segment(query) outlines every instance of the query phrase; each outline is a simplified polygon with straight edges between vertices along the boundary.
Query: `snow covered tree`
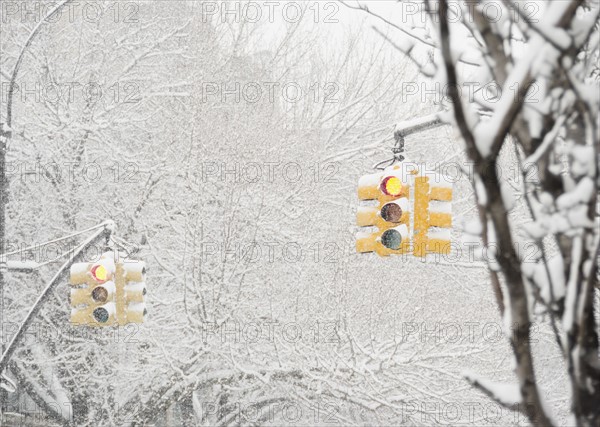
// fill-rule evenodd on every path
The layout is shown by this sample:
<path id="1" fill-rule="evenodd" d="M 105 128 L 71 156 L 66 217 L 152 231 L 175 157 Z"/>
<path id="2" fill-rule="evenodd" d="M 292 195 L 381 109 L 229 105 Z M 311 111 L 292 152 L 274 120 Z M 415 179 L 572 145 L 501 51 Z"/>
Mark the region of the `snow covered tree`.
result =
<path id="1" fill-rule="evenodd" d="M 447 409 L 463 409 L 452 424 L 490 421 L 480 413 L 473 418 L 464 409 L 488 400 L 478 389 L 537 424 L 556 424 L 545 398 L 537 355 L 548 351 L 546 334 L 538 344 L 529 341 L 534 325 L 544 322 L 564 361 L 563 377 L 571 379 L 572 423 L 591 425 L 598 422 L 597 296 L 598 80 L 598 4 L 582 2 L 393 2 L 405 11 L 399 22 L 379 16 L 376 33 L 360 22 L 332 27 L 325 16 L 315 20 L 315 7 L 339 3 L 300 2 L 301 19 L 256 22 L 238 14 L 255 2 L 239 1 L 110 2 L 102 17 L 66 13 L 45 27 L 26 50 L 19 79 L 8 159 L 11 166 L 8 239 L 13 248 L 45 242 L 113 217 L 119 230 L 113 243 L 147 261 L 149 314 L 145 325 L 120 329 L 75 329 L 68 324 L 67 284 L 63 283 L 46 303 L 30 336 L 16 351 L 7 372 L 19 385 L 9 404 L 34 401 L 45 423 L 80 425 L 206 425 L 303 424 L 386 425 L 443 422 Z M 483 297 L 480 285 L 489 273 L 475 264 L 425 264 L 411 259 L 385 260 L 353 253 L 357 178 L 386 152 L 397 121 L 442 107 L 444 120 L 460 131 L 456 143 L 441 130 L 419 135 L 418 144 L 407 143 L 407 155 L 414 158 L 469 158 L 463 179 L 455 188 L 454 213 L 479 213 L 465 224 L 463 233 L 482 241 L 496 301 Z M 517 384 L 498 383 L 467 372 L 472 389 L 458 372 L 467 364 L 487 377 L 495 372 L 509 346 L 468 339 L 439 341 L 438 319 L 464 327 L 464 319 L 492 317 L 494 302 L 500 307 L 513 353 Z M 10 273 L 4 305 L 11 333 L 39 293 L 39 286 L 62 259 L 59 249 L 19 253 L 41 263 L 34 274 Z M 17 9 L 24 1 L 2 8 L 0 82 L 4 88 L 23 45 L 38 23 Z M 407 100 L 407 90 L 434 81 L 444 88 L 442 102 Z M 517 179 L 507 179 L 498 172 L 509 163 L 517 164 Z M 97 10 L 103 2 L 86 2 L 89 11 Z M 535 246 L 533 258 L 522 248 Z M 507 424 L 505 413 L 496 422 Z"/>
<path id="2" fill-rule="evenodd" d="M 537 380 L 544 367 L 538 360 L 545 350 L 535 349 L 529 340 L 532 322 L 542 320 L 551 328 L 570 383 L 571 422 L 585 427 L 600 424 L 600 367 L 597 317 L 599 308 L 598 288 L 599 230 L 598 212 L 599 158 L 599 6 L 597 1 L 474 1 L 451 2 L 441 1 L 399 2 L 400 19 L 379 17 L 398 34 L 386 38 L 416 63 L 424 76 L 440 83 L 446 101 L 444 118 L 456 129 L 473 167 L 470 175 L 479 210 L 479 218 L 465 225 L 465 233 L 481 237 L 485 249 L 483 259 L 488 262 L 491 283 L 514 356 L 515 384 L 497 384 L 469 373 L 465 376 L 476 387 L 505 407 L 522 412 L 536 425 L 557 425 Z M 510 185 L 499 169 L 508 158 L 517 165 L 521 179 L 518 185 Z M 367 2 L 348 2 L 348 6 L 369 11 Z M 524 248 L 532 243 L 537 249 L 533 257 L 524 256 Z"/>

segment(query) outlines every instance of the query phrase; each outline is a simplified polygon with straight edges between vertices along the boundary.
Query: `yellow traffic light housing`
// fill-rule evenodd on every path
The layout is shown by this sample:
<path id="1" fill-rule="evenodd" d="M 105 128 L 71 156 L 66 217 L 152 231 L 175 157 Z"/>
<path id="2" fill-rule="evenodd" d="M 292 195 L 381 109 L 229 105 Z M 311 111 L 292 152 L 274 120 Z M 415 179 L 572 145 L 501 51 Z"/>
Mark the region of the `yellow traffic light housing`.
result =
<path id="1" fill-rule="evenodd" d="M 450 230 L 452 226 L 451 201 L 453 196 L 451 183 L 445 182 L 442 176 L 436 174 L 436 183 L 432 185 L 429 177 L 423 176 L 415 177 L 414 228 L 414 239 L 413 254 L 418 257 L 424 257 L 429 253 L 449 254 L 451 250 L 451 241 Z M 430 203 L 434 202 L 435 206 Z"/>
<path id="2" fill-rule="evenodd" d="M 70 294 L 71 312 L 71 323 L 76 324 L 84 324 L 92 326 L 108 326 L 116 323 L 116 309 L 115 305 L 116 285 L 111 279 L 114 277 L 115 267 L 114 261 L 110 259 L 102 259 L 95 263 L 76 263 L 71 266 L 70 275 L 70 282 L 73 287 Z"/>
<path id="3" fill-rule="evenodd" d="M 376 227 L 376 230 L 369 230 L 358 232 L 356 240 L 356 249 L 358 253 L 375 252 L 381 256 L 387 256 L 393 254 L 402 254 L 410 251 L 409 225 L 410 219 L 410 206 L 408 201 L 409 193 L 409 186 L 407 182 L 407 175 L 403 176 L 405 171 L 398 165 L 386 169 L 385 171 L 364 176 L 359 180 L 358 193 L 359 200 L 368 204 L 367 206 L 360 206 L 357 213 L 357 225 L 363 227 Z"/>
<path id="4" fill-rule="evenodd" d="M 359 180 L 358 197 L 361 202 L 357 212 L 357 225 L 365 228 L 356 235 L 356 249 L 358 253 L 375 252 L 381 256 L 385 256 L 412 252 L 413 256 L 424 257 L 429 253 L 449 254 L 451 250 L 451 238 L 452 216 L 451 212 L 452 184 L 448 179 L 440 174 L 427 172 L 428 176 L 423 176 L 422 171 L 409 164 L 399 164 L 389 167 L 382 172 L 366 175 Z M 410 205 L 409 200 L 411 187 L 414 194 L 414 209 L 412 234 L 410 228 Z"/>
<path id="5" fill-rule="evenodd" d="M 141 261 L 136 261 L 128 260 L 123 264 L 124 272 L 124 283 L 122 303 L 121 306 L 123 310 L 123 316 L 125 323 L 143 323 L 144 317 L 147 312 L 145 301 L 146 290 L 145 277 L 146 270 L 145 263 Z"/>
<path id="6" fill-rule="evenodd" d="M 76 263 L 71 266 L 70 275 L 70 283 L 72 287 L 70 295 L 71 310 L 71 322 L 76 325 L 100 326 L 123 325 L 130 323 L 142 323 L 146 314 L 145 297 L 146 292 L 145 279 L 145 265 L 142 261 L 126 260 L 114 263 L 112 252 L 103 255 L 97 263 Z"/>

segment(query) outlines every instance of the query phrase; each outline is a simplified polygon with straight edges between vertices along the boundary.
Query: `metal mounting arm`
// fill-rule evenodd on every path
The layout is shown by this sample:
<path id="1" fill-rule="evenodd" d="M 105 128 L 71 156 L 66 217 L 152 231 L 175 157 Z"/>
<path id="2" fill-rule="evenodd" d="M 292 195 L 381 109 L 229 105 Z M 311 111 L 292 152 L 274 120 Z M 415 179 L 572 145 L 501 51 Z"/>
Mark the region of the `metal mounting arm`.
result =
<path id="1" fill-rule="evenodd" d="M 397 125 L 397 129 L 394 134 L 397 137 L 405 137 L 415 133 L 434 128 L 440 126 L 444 124 L 441 119 L 438 112 L 430 115 L 414 119 L 408 121 L 402 122 Z"/>
<path id="2" fill-rule="evenodd" d="M 394 163 L 403 161 L 405 158 L 403 154 L 404 150 L 404 138 L 409 135 L 440 126 L 444 124 L 441 119 L 438 112 L 430 115 L 415 119 L 403 122 L 397 125 L 397 130 L 394 132 L 395 144 L 392 149 L 393 157 L 390 159 L 377 163 L 373 169 L 382 170 L 394 164 Z"/>

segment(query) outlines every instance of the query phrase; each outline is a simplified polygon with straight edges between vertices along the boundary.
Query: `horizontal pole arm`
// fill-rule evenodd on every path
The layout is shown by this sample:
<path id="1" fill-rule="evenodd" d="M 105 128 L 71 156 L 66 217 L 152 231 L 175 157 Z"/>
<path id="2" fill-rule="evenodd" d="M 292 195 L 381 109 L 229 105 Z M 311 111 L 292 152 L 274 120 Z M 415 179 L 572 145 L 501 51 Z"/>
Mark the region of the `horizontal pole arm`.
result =
<path id="1" fill-rule="evenodd" d="M 395 135 L 403 137 L 419 132 L 437 127 L 445 124 L 440 117 L 440 113 L 435 113 L 429 115 L 405 121 L 397 124 L 396 128 Z"/>

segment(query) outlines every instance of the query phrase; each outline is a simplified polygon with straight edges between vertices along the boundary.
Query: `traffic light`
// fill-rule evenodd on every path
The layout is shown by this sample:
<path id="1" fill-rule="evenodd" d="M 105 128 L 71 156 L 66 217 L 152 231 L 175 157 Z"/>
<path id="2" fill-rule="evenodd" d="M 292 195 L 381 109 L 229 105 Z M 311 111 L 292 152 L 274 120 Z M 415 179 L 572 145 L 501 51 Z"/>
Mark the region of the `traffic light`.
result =
<path id="1" fill-rule="evenodd" d="M 435 184 L 431 186 L 429 177 L 423 176 L 415 177 L 414 188 L 414 239 L 413 252 L 414 256 L 424 257 L 429 253 L 449 254 L 451 249 L 451 234 L 450 230 L 452 226 L 451 204 L 452 196 L 452 184 L 445 181 L 443 176 L 435 174 Z"/>
<path id="2" fill-rule="evenodd" d="M 125 323 L 143 323 L 145 314 L 147 313 L 145 301 L 146 290 L 145 277 L 146 268 L 144 262 L 140 261 L 126 260 L 123 265 L 124 272 L 123 303 L 119 305 L 123 308 L 123 316 Z"/>
<path id="3" fill-rule="evenodd" d="M 86 324 L 92 326 L 104 326 L 116 324 L 116 305 L 115 301 L 116 287 L 114 280 L 116 271 L 115 263 L 112 259 L 104 258 L 95 263 L 76 263 L 71 266 L 70 273 L 70 283 L 72 287 L 70 294 L 71 312 L 71 322 L 75 324 Z"/>
<path id="4" fill-rule="evenodd" d="M 361 231 L 357 234 L 356 249 L 358 253 L 375 252 L 381 256 L 387 256 L 393 254 L 403 254 L 410 250 L 409 226 L 410 214 L 408 176 L 400 165 L 396 165 L 378 173 L 363 176 L 359 181 L 358 190 L 358 199 L 368 205 L 360 206 L 357 213 L 357 225 L 363 227 L 376 227 L 376 230 Z"/>
<path id="5" fill-rule="evenodd" d="M 145 278 L 145 262 L 133 260 L 124 260 L 114 263 L 113 254 L 110 252 L 103 255 L 97 263 L 76 263 L 71 266 L 70 275 L 71 290 L 70 301 L 72 307 L 71 316 L 71 323 L 78 325 L 98 326 L 123 325 L 130 323 L 142 323 L 147 312 L 145 302 L 146 289 Z"/>

